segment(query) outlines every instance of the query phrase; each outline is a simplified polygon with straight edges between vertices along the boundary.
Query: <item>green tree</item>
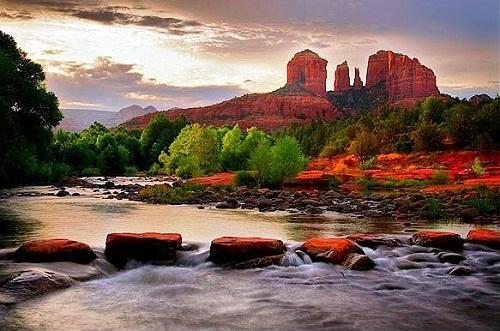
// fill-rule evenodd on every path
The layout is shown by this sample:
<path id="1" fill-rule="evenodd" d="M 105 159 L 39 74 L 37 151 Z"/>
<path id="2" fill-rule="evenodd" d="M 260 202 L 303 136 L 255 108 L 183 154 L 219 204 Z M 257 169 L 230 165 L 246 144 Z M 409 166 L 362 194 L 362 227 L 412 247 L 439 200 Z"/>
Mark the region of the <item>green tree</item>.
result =
<path id="1" fill-rule="evenodd" d="M 365 162 L 378 154 L 380 148 L 379 143 L 375 134 L 371 132 L 366 129 L 362 129 L 357 135 L 355 139 L 351 144 L 349 150 L 355 155 L 359 158 L 360 162 Z"/>
<path id="2" fill-rule="evenodd" d="M 221 164 L 224 170 L 240 170 L 244 165 L 244 160 L 242 156 L 241 146 L 243 138 L 243 134 L 238 125 L 235 125 L 233 128 L 225 133 L 222 139 Z"/>
<path id="3" fill-rule="evenodd" d="M 439 150 L 443 148 L 443 142 L 444 136 L 443 131 L 438 125 L 434 123 L 422 122 L 414 133 L 413 135 L 413 139 L 416 149 L 423 151 L 434 151 Z"/>
<path id="4" fill-rule="evenodd" d="M 25 52 L 21 51 L 12 37 L 0 31 L 0 141 L 0 186 L 20 183 L 45 178 L 37 178 L 41 173 L 37 172 L 39 163 L 48 162 L 50 155 L 50 142 L 52 138 L 51 129 L 57 125 L 62 118 L 62 115 L 58 108 L 58 100 L 52 92 L 47 91 L 44 83 L 45 75 L 40 65 L 30 60 Z M 44 165 L 45 169 L 51 165 Z"/>

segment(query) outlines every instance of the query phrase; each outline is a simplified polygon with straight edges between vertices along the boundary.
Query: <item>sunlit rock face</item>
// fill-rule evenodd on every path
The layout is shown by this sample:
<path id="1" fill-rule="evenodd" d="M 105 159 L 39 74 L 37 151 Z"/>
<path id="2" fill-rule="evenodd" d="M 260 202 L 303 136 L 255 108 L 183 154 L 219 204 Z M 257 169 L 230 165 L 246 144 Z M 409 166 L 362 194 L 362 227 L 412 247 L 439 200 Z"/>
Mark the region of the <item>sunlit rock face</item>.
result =
<path id="1" fill-rule="evenodd" d="M 343 92 L 348 90 L 351 88 L 350 83 L 349 68 L 346 60 L 344 62 L 338 65 L 337 65 L 335 73 L 334 90 L 336 92 Z"/>
<path id="2" fill-rule="evenodd" d="M 319 55 L 308 49 L 295 54 L 293 58 L 288 62 L 287 69 L 287 85 L 298 85 L 318 95 L 322 96 L 326 96 L 326 83 L 327 73 L 326 68 L 327 64 L 327 60 L 321 58 Z"/>
<path id="3" fill-rule="evenodd" d="M 402 100 L 415 99 L 419 99 L 430 96 L 439 96 L 440 94 L 436 84 L 436 77 L 432 70 L 423 65 L 415 58 L 411 59 L 406 55 L 401 54 L 390 51 L 381 50 L 369 57 L 366 80 L 366 87 L 371 88 L 379 84 L 384 83 L 387 94 L 388 102 L 393 103 Z"/>
<path id="4" fill-rule="evenodd" d="M 355 70 L 354 84 L 353 87 L 355 89 L 361 89 L 363 87 L 363 83 L 360 77 L 359 68 L 356 67 Z"/>

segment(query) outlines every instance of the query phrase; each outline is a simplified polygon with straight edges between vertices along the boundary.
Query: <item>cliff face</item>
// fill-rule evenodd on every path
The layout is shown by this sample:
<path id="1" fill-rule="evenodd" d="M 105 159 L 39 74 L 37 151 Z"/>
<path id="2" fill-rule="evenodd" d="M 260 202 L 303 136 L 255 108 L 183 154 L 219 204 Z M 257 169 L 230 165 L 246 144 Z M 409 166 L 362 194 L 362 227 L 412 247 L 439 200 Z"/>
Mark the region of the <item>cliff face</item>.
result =
<path id="1" fill-rule="evenodd" d="M 189 121 L 218 126 L 239 124 L 240 128 L 258 127 L 262 129 L 271 130 L 296 123 L 304 123 L 314 119 L 332 120 L 340 116 L 334 106 L 325 98 L 306 92 L 295 92 L 285 91 L 285 93 L 279 93 L 251 94 L 225 101 L 221 103 L 209 106 L 184 109 L 178 109 L 162 112 L 167 117 L 173 119 L 183 114 Z M 149 114 L 124 123 L 127 128 L 144 128 L 155 114 Z"/>
<path id="2" fill-rule="evenodd" d="M 354 84 L 353 87 L 355 89 L 361 89 L 363 87 L 363 83 L 361 79 L 360 78 L 359 68 L 356 67 L 355 70 Z"/>
<path id="3" fill-rule="evenodd" d="M 415 100 L 430 96 L 439 96 L 440 94 L 436 84 L 436 77 L 432 70 L 423 65 L 415 58 L 411 59 L 406 55 L 395 53 L 391 51 L 381 51 L 369 56 L 366 80 L 366 87 L 369 88 L 379 84 L 385 84 L 389 104 L 407 100 Z"/>
<path id="4" fill-rule="evenodd" d="M 317 54 L 309 50 L 305 50 L 295 54 L 293 58 L 287 63 L 287 85 L 297 85 L 317 95 L 322 96 L 326 96 L 326 83 L 327 73 L 326 68 L 327 64 L 327 60 L 323 59 Z"/>
<path id="5" fill-rule="evenodd" d="M 349 68 L 346 60 L 344 62 L 338 65 L 337 65 L 335 73 L 334 90 L 336 92 L 343 92 L 348 90 L 351 88 L 350 83 Z"/>

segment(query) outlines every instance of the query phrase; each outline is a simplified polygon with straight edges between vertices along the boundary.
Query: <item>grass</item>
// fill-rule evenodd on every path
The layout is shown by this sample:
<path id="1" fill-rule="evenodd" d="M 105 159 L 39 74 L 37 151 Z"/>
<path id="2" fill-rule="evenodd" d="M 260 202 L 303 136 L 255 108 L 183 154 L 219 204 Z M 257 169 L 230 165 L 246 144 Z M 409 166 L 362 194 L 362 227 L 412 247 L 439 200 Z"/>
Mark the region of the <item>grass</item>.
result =
<path id="1" fill-rule="evenodd" d="M 500 212 L 500 189 L 491 189 L 484 187 L 479 187 L 477 191 L 477 195 L 466 201 L 466 205 L 470 206 L 478 211 L 480 215 L 488 215 Z"/>
<path id="2" fill-rule="evenodd" d="M 236 185 L 239 186 L 246 186 L 250 188 L 253 187 L 257 187 L 258 185 L 258 180 L 254 173 L 250 171 L 243 170 L 236 173 L 234 180 Z"/>
<path id="3" fill-rule="evenodd" d="M 435 198 L 428 198 L 422 212 L 425 217 L 432 219 L 436 219 L 443 218 L 445 213 L 444 212 L 443 207 L 441 201 Z"/>
<path id="4" fill-rule="evenodd" d="M 377 161 L 377 157 L 375 156 L 366 161 L 362 162 L 359 164 L 359 168 L 362 170 L 366 170 L 371 169 L 375 167 Z"/>
<path id="5" fill-rule="evenodd" d="M 422 187 L 430 184 L 429 180 L 408 179 L 396 180 L 398 179 L 391 178 L 384 180 L 378 180 L 368 176 L 363 176 L 358 179 L 357 183 L 363 186 L 367 189 L 391 189 L 413 187 Z"/>
<path id="6" fill-rule="evenodd" d="M 448 183 L 449 179 L 448 172 L 441 170 L 438 170 L 434 171 L 430 178 L 430 183 L 437 185 L 443 185 Z"/>

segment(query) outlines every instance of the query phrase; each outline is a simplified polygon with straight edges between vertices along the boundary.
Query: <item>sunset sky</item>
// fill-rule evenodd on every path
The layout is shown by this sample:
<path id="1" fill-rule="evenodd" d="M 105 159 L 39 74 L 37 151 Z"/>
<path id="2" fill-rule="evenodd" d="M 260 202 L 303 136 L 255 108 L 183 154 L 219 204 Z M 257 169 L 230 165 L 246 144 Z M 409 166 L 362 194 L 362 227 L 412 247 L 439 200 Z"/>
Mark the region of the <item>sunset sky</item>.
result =
<path id="1" fill-rule="evenodd" d="M 30 57 L 44 66 L 48 79 L 48 87 L 58 95 L 62 108 L 80 108 L 117 110 L 131 104 L 154 105 L 160 109 L 204 105 L 252 92 L 267 92 L 283 86 L 286 80 L 286 63 L 297 52 L 309 47 L 328 61 L 327 89 L 333 89 L 333 74 L 336 65 L 347 59 L 353 79 L 355 66 L 359 66 L 364 82 L 368 56 L 380 49 L 389 49 L 418 58 L 420 62 L 433 69 L 441 92 L 467 98 L 476 93 L 486 93 L 493 97 L 499 92 L 500 80 L 499 0 L 301 0 L 247 0 L 117 1 L 104 1 L 0 0 L 0 30 L 12 35 Z"/>

